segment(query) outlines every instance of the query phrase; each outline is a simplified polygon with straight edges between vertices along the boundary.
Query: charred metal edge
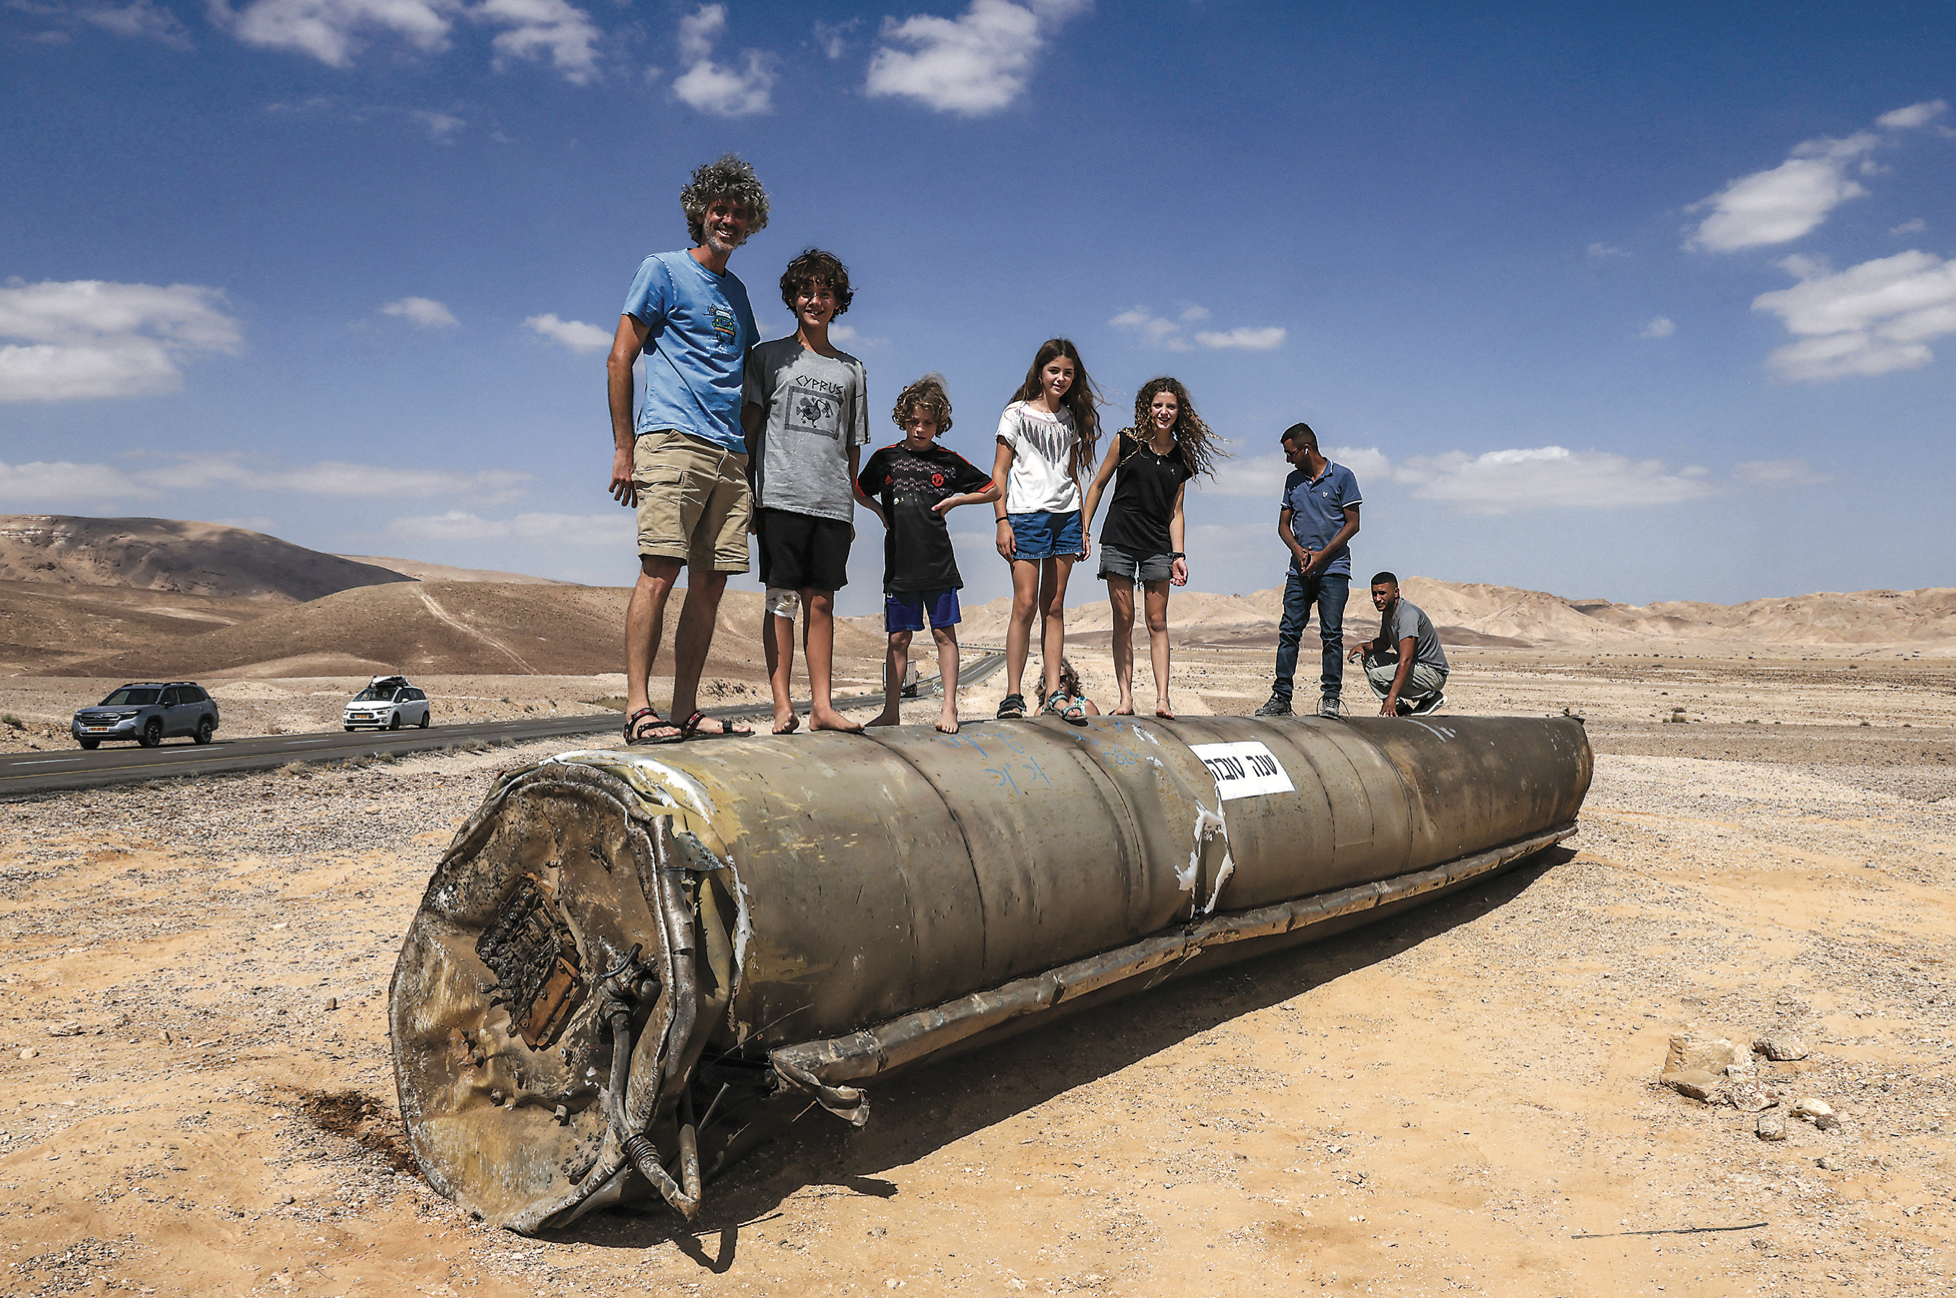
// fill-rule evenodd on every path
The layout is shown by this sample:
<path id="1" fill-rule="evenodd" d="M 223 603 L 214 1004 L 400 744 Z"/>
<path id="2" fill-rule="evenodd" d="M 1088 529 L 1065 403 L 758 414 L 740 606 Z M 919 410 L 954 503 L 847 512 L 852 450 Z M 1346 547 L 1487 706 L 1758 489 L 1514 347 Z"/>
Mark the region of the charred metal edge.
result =
<path id="1" fill-rule="evenodd" d="M 814 1081 L 830 1087 L 866 1080 L 949 1048 L 1018 1017 L 1052 1011 L 1063 1004 L 1163 968 L 1185 963 L 1205 950 L 1288 933 L 1343 916 L 1419 897 L 1504 868 L 1577 833 L 1578 823 L 1574 822 L 1428 869 L 1248 911 L 1216 916 L 983 992 L 979 992 L 848 1035 L 776 1048 L 769 1056 L 777 1072 L 793 1084 Z"/>

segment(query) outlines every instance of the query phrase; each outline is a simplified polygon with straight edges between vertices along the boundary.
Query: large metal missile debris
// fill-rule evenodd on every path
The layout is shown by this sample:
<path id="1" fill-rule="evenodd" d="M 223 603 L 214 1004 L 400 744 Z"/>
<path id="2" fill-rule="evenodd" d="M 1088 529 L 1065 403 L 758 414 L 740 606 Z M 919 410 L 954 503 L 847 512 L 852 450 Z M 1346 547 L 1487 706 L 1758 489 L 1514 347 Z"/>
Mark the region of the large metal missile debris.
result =
<path id="1" fill-rule="evenodd" d="M 1500 870 L 1572 834 L 1592 773 L 1591 748 L 1577 719 L 1451 718 L 1280 721 L 1098 717 L 1077 728 L 1057 720 L 970 726 L 954 737 L 920 727 L 565 754 L 504 776 L 446 851 L 407 935 L 391 987 L 390 1024 L 401 1107 L 418 1165 L 436 1188 L 491 1222 L 532 1233 L 619 1201 L 661 1197 L 690 1217 L 706 1177 L 814 1104 L 858 1125 L 869 1115 L 865 1087 L 896 1070 L 1048 1021 L 1071 1009 L 1383 917 Z"/>

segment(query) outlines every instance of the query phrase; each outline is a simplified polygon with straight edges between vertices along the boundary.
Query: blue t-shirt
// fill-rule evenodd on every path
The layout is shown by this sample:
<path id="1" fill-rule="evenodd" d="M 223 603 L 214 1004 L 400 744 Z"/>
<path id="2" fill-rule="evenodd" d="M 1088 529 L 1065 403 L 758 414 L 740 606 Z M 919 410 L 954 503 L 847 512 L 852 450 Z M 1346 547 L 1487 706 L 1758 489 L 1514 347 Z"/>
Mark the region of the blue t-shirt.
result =
<path id="1" fill-rule="evenodd" d="M 757 342 L 757 331 L 743 283 L 730 272 L 717 276 L 684 251 L 649 256 L 637 270 L 622 311 L 649 327 L 645 350 L 646 384 L 634 429 L 638 435 L 668 429 L 689 433 L 744 454 L 745 440 L 740 421 L 746 351 Z"/>
<path id="2" fill-rule="evenodd" d="M 1354 474 L 1344 467 L 1328 462 L 1325 471 L 1313 480 L 1301 469 L 1294 469 L 1286 479 L 1280 508 L 1290 508 L 1292 534 L 1303 548 L 1314 551 L 1324 549 L 1344 526 L 1343 508 L 1363 504 Z M 1325 574 L 1351 575 L 1349 550 L 1345 549 L 1321 571 Z M 1294 556 L 1289 571 L 1298 572 L 1299 566 Z"/>

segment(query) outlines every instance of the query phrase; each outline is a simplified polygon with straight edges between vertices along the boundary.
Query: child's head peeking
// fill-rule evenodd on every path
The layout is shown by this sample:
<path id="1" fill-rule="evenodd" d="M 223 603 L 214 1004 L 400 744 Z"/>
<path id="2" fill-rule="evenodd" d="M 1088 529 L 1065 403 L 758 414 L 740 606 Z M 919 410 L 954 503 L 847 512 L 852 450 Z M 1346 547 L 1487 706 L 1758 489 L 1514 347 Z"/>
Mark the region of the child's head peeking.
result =
<path id="1" fill-rule="evenodd" d="M 899 394 L 892 412 L 893 421 L 905 432 L 907 441 L 919 449 L 950 429 L 952 425 L 951 404 L 941 375 L 933 372 L 913 382 Z"/>
<path id="2" fill-rule="evenodd" d="M 809 323 L 803 316 L 811 311 L 819 317 L 817 323 L 825 326 L 832 319 L 846 313 L 854 297 L 846 267 L 834 254 L 810 247 L 790 262 L 781 276 L 780 289 L 783 302 L 799 323 Z"/>

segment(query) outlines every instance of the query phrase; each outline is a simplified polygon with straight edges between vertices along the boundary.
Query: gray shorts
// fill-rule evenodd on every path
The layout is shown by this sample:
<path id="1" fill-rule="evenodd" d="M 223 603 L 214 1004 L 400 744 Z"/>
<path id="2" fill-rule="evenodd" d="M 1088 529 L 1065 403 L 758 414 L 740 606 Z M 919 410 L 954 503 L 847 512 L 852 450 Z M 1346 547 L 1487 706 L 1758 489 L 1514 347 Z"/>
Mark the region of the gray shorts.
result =
<path id="1" fill-rule="evenodd" d="M 1171 580 L 1174 560 L 1166 553 L 1143 556 L 1136 556 L 1116 547 L 1103 544 L 1100 549 L 1098 577 L 1146 583 Z"/>

